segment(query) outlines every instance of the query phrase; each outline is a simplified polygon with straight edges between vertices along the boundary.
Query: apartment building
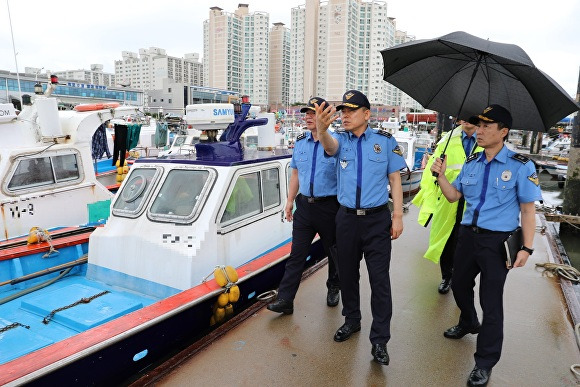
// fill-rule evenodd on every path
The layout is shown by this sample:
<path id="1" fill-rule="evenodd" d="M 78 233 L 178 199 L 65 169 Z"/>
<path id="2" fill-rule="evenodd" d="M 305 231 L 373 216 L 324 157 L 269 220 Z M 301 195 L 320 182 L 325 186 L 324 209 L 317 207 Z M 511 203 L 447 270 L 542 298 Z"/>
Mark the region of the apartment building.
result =
<path id="1" fill-rule="evenodd" d="M 284 23 L 278 22 L 270 29 L 269 58 L 269 80 L 268 97 L 270 106 L 286 107 L 289 103 L 290 58 L 290 29 L 285 27 Z"/>
<path id="2" fill-rule="evenodd" d="M 204 21 L 204 80 L 206 86 L 234 91 L 249 95 L 253 103 L 259 105 L 268 105 L 269 45 L 269 14 L 264 12 L 249 12 L 248 4 L 239 4 L 237 9 L 233 13 L 227 12 L 219 7 L 211 7 L 208 20 Z"/>
<path id="3" fill-rule="evenodd" d="M 339 0 L 330 0 L 323 2 L 316 0 L 306 0 L 306 4 L 292 9 L 291 14 L 292 19 L 290 53 L 291 68 L 290 73 L 290 103 L 307 101 L 311 96 L 317 95 L 325 97 L 330 101 L 340 101 L 345 90 L 358 89 L 366 94 L 372 104 L 392 105 L 394 98 L 393 87 L 382 80 L 383 66 L 380 50 L 394 45 L 396 25 L 394 19 L 387 16 L 387 3 L 383 1 Z"/>
<path id="4" fill-rule="evenodd" d="M 421 111 L 425 109 L 416 101 L 408 95 L 399 89 L 391 85 L 393 94 L 393 104 L 401 107 L 401 112 Z M 399 44 L 409 42 L 415 40 L 415 36 L 409 35 L 404 31 L 397 30 L 395 33 L 395 44 Z"/>
<path id="5" fill-rule="evenodd" d="M 127 51 L 122 51 L 122 60 L 115 60 L 115 76 L 118 84 L 124 86 L 130 86 L 137 89 L 146 90 L 158 90 L 163 89 L 164 79 L 168 79 L 173 82 L 199 86 L 203 86 L 203 66 L 200 60 L 198 53 L 191 53 L 185 54 L 183 58 L 168 56 L 165 49 L 154 47 L 147 48 L 141 48 L 138 53 Z"/>

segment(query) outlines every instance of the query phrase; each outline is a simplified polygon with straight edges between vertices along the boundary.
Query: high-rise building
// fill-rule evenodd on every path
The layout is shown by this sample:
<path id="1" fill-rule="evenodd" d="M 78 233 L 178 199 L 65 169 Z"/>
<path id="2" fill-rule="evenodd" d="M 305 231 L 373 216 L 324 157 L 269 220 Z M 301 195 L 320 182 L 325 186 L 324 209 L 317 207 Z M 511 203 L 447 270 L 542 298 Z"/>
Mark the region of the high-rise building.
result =
<path id="1" fill-rule="evenodd" d="M 269 14 L 264 12 L 249 12 L 248 4 L 239 4 L 237 10 L 233 13 L 226 12 L 218 7 L 211 7 L 208 20 L 204 21 L 204 79 L 207 86 L 239 92 L 250 96 L 253 104 L 264 105 L 268 104 L 269 36 Z"/>
<path id="2" fill-rule="evenodd" d="M 393 101 L 392 87 L 382 80 L 383 66 L 380 50 L 392 46 L 395 41 L 395 20 L 387 16 L 387 3 L 382 1 L 342 0 L 329 0 L 322 3 L 318 0 L 306 0 L 306 4 L 292 9 L 291 48 L 290 102 L 303 102 L 315 95 L 324 97 L 330 101 L 340 101 L 344 92 L 349 89 L 356 89 L 365 93 L 371 103 L 391 105 Z"/>
<path id="3" fill-rule="evenodd" d="M 137 89 L 146 90 L 158 90 L 163 88 L 163 80 L 168 79 L 174 82 L 190 85 L 203 86 L 203 66 L 200 61 L 198 53 L 191 53 L 185 54 L 183 58 L 172 57 L 167 55 L 165 50 L 157 47 L 150 47 L 149 49 L 141 48 L 138 53 L 127 51 L 122 52 L 122 60 L 115 60 L 115 73 L 116 81 L 119 85 L 126 86 L 130 86 Z"/>
<path id="4" fill-rule="evenodd" d="M 270 106 L 275 106 L 280 105 L 284 107 L 289 104 L 290 57 L 290 29 L 284 26 L 284 23 L 279 22 L 274 24 L 270 31 L 269 54 L 269 82 L 268 97 Z"/>
<path id="5" fill-rule="evenodd" d="M 393 105 L 400 106 L 402 112 L 421 111 L 425 109 L 416 101 L 408 95 L 401 90 L 393 86 L 392 85 L 393 97 Z M 415 40 L 415 36 L 409 35 L 404 31 L 397 30 L 395 34 L 395 44 L 399 44 L 409 42 Z"/>

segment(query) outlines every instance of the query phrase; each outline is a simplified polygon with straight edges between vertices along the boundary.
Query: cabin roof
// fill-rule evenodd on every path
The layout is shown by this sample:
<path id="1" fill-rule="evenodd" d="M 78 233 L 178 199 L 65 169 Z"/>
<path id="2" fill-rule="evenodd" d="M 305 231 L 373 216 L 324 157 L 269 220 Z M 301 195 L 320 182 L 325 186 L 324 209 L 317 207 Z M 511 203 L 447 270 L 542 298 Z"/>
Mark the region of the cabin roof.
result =
<path id="1" fill-rule="evenodd" d="M 266 151 L 251 149 L 246 149 L 241 160 L 234 160 L 230 159 L 220 160 L 203 160 L 191 159 L 187 157 L 180 157 L 163 159 L 151 158 L 146 158 L 138 159 L 134 162 L 139 164 L 144 163 L 183 164 L 213 166 L 233 166 L 251 164 L 283 159 L 291 157 L 293 151 L 286 149 L 277 149 Z"/>

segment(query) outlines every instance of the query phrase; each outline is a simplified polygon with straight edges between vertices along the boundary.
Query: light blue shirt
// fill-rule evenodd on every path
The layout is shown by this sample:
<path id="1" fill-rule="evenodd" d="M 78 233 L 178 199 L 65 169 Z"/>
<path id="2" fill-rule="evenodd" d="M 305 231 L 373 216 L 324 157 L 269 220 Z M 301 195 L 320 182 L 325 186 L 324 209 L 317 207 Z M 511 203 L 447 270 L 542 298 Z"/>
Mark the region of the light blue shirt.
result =
<path id="1" fill-rule="evenodd" d="M 389 133 L 368 127 L 359 138 L 349 132 L 343 131 L 336 132 L 336 137 L 339 143 L 338 152 L 338 200 L 341 205 L 351 208 L 372 208 L 387 204 L 389 195 L 388 186 L 389 182 L 388 175 L 407 167 L 399 146 L 395 139 Z"/>
<path id="2" fill-rule="evenodd" d="M 524 157 L 510 150 L 504 145 L 498 154 L 489 163 L 486 159 L 485 152 L 475 153 L 468 158 L 459 175 L 452 185 L 464 195 L 466 206 L 461 225 L 472 225 L 495 231 L 512 231 L 517 228 L 520 222 L 520 203 L 529 203 L 542 199 L 538 178 L 533 162 L 529 161 Z"/>
<path id="3" fill-rule="evenodd" d="M 469 156 L 475 147 L 476 139 L 476 133 L 473 133 L 471 137 L 468 137 L 466 133 L 462 130 L 462 142 L 464 150 L 466 156 Z"/>
<path id="4" fill-rule="evenodd" d="M 336 196 L 337 192 L 337 175 L 336 171 L 337 157 L 327 155 L 319 141 L 315 142 L 312 136 L 311 132 L 304 132 L 295 143 L 292 158 L 290 163 L 290 167 L 298 170 L 299 188 L 299 193 L 308 197 Z"/>

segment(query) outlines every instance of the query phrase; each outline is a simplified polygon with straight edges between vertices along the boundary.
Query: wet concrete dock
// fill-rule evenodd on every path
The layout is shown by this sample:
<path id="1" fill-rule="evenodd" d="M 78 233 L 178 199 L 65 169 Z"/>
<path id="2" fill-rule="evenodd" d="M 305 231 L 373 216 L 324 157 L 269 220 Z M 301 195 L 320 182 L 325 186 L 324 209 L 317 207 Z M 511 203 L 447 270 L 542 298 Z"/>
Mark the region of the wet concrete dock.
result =
<path id="1" fill-rule="evenodd" d="M 161 386 L 208 385 L 259 386 L 464 386 L 474 363 L 476 336 L 469 335 L 460 340 L 450 340 L 443 337 L 443 331 L 457 322 L 459 313 L 451 293 L 441 296 L 437 291 L 440 275 L 439 266 L 421 257 L 428 243 L 428 230 L 417 225 L 417 210 L 413 205 L 404 216 L 405 229 L 401 238 L 394 241 L 391 268 L 393 299 L 392 337 L 388 345 L 391 361 L 389 366 L 382 366 L 372 361 L 368 336 L 371 322 L 370 307 L 370 291 L 365 263 L 361 261 L 361 286 L 362 330 L 341 344 L 333 341 L 334 332 L 344 322 L 340 307 L 328 308 L 325 302 L 325 283 L 327 270 L 325 266 L 302 282 L 295 301 L 294 315 L 285 316 L 276 314 L 262 307 L 239 325 L 198 353 L 184 361 L 162 378 L 148 383 Z M 533 254 L 525 267 L 513 270 L 508 276 L 505 291 L 505 336 L 502 358 L 493 371 L 489 386 L 577 386 L 579 381 L 570 370 L 571 364 L 580 363 L 580 355 L 572 323 L 558 279 L 543 276 L 535 267 L 535 263 L 548 261 L 550 255 L 547 238 L 536 232 Z M 136 384 L 144 384 L 146 378 Z"/>

